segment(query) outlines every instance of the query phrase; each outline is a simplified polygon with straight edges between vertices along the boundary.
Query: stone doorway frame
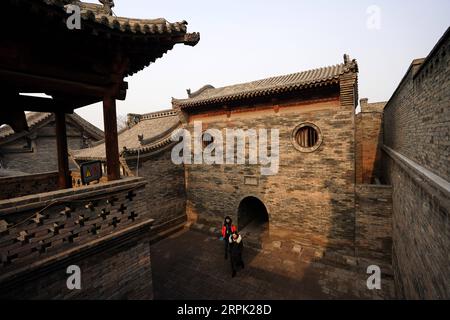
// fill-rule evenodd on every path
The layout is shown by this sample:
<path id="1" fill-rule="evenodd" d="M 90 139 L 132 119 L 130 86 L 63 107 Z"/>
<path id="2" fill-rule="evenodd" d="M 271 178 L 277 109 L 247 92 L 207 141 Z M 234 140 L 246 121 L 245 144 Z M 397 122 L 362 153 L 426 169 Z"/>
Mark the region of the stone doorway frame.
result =
<path id="1" fill-rule="evenodd" d="M 258 197 L 254 195 L 248 195 L 244 197 L 239 201 L 239 202 L 237 210 L 237 225 L 239 230 L 243 229 L 257 219 L 258 219 L 258 214 L 257 214 L 248 221 L 245 221 L 243 227 L 241 222 L 242 220 L 241 216 L 243 208 L 242 207 L 244 202 L 250 200 L 257 201 L 256 204 L 261 206 L 261 208 L 264 208 L 265 213 L 265 217 L 261 217 L 264 222 L 270 223 L 270 215 L 266 204 Z"/>

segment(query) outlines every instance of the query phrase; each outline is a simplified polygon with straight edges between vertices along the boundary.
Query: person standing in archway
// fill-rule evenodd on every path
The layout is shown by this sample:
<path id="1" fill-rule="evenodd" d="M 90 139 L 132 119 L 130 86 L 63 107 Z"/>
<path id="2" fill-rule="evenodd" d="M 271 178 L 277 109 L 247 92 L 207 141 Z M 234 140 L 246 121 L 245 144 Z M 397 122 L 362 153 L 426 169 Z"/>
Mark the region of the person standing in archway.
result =
<path id="1" fill-rule="evenodd" d="M 233 234 L 229 237 L 230 249 L 230 256 L 232 272 L 232 278 L 236 277 L 237 269 L 240 265 L 240 267 L 244 268 L 244 263 L 242 258 L 243 246 L 242 236 L 237 233 L 239 232 L 236 231 L 232 233 Z"/>
<path id="2" fill-rule="evenodd" d="M 225 259 L 229 258 L 228 257 L 229 246 L 230 244 L 229 239 L 232 234 L 237 231 L 237 230 L 236 226 L 232 224 L 232 220 L 230 216 L 226 216 L 222 228 L 222 239 L 224 240 L 225 252 Z"/>

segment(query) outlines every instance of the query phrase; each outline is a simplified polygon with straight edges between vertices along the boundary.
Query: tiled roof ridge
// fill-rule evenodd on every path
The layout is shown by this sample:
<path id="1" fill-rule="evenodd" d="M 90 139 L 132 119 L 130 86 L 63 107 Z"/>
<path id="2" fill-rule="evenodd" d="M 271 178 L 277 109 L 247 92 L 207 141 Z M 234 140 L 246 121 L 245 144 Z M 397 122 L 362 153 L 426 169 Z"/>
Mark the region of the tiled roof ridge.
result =
<path id="1" fill-rule="evenodd" d="M 162 110 L 160 111 L 142 114 L 141 115 L 141 119 L 148 120 L 146 119 L 164 118 L 162 117 L 174 116 L 178 115 L 178 111 L 173 109 L 165 109 L 167 110 Z"/>
<path id="2" fill-rule="evenodd" d="M 173 131 L 182 125 L 178 117 L 178 111 L 171 109 L 144 114 L 128 114 L 129 121 L 136 121 L 129 124 L 127 128 L 120 132 L 118 137 L 122 155 L 133 155 L 139 152 L 142 154 L 155 151 L 170 144 L 170 139 Z M 90 148 L 76 150 L 72 150 L 75 159 L 81 161 L 105 158 L 104 151 L 100 146 L 104 144 L 104 139 L 93 144 Z M 144 128 L 152 127 L 157 129 L 150 133 Z M 137 127 L 142 124 L 141 128 Z M 156 121 L 154 125 L 152 121 Z M 148 134 L 148 138 L 144 137 Z M 138 118 L 142 117 L 146 119 Z"/>
<path id="3" fill-rule="evenodd" d="M 176 116 L 178 115 L 178 111 L 174 109 L 168 109 L 164 110 L 143 114 L 139 114 L 131 113 L 127 114 L 128 124 L 128 129 L 136 125 L 141 121 L 150 120 L 167 117 Z"/>
<path id="4" fill-rule="evenodd" d="M 93 135 L 97 136 L 100 140 L 104 138 L 104 132 L 96 126 L 91 123 L 82 117 L 78 114 L 74 112 L 73 114 L 69 114 L 69 118 L 70 117 L 79 124 L 85 129 Z"/>
<path id="5" fill-rule="evenodd" d="M 28 133 L 32 130 L 38 125 L 47 120 L 52 116 L 52 113 L 40 112 L 28 112 L 30 113 L 26 113 L 27 125 L 28 123 L 29 130 L 24 132 L 24 135 Z M 8 125 L 6 125 L 0 128 L 0 139 L 4 139 L 13 135 L 17 133 Z"/>
<path id="6" fill-rule="evenodd" d="M 161 132 L 157 135 L 148 139 L 142 139 L 141 144 L 144 148 L 149 145 L 154 143 L 156 141 L 168 136 L 168 135 L 172 135 L 170 134 L 181 126 L 180 122 L 178 122 L 169 127 L 165 130 Z"/>
<path id="7" fill-rule="evenodd" d="M 181 126 L 181 124 L 175 127 L 177 128 L 173 128 L 167 132 L 166 133 L 163 137 L 151 143 L 144 145 L 140 148 L 127 148 L 123 150 L 122 149 L 121 156 L 137 154 L 138 152 L 142 153 L 146 153 L 157 150 L 165 146 L 169 145 L 173 143 L 171 136 L 173 131 Z"/>
<path id="8" fill-rule="evenodd" d="M 187 90 L 189 99 L 190 98 L 193 98 L 198 96 L 206 90 L 209 89 L 216 89 L 215 87 L 209 84 L 205 85 L 196 91 L 192 93 L 190 89 Z"/>
<path id="9" fill-rule="evenodd" d="M 144 35 L 148 34 L 153 35 L 161 34 L 178 35 L 180 36 L 180 41 L 186 45 L 195 46 L 200 40 L 200 33 L 187 33 L 187 21 L 183 20 L 178 22 L 170 23 L 165 18 L 149 19 L 140 19 L 114 16 L 108 12 L 108 7 L 101 4 L 87 3 L 77 0 L 38 0 L 47 5 L 61 8 L 65 12 L 65 7 L 72 5 L 76 5 L 80 7 L 81 11 L 81 18 L 86 21 L 92 21 L 118 31 Z"/>
<path id="10" fill-rule="evenodd" d="M 117 17 L 112 14 L 111 6 L 112 0 L 101 0 L 104 6 L 80 2 L 73 0 L 3 0 L 2 5 L 13 8 L 18 16 L 27 14 L 38 16 L 49 23 L 54 20 L 56 28 L 66 29 L 67 9 L 69 5 L 79 6 L 81 15 L 80 30 L 75 31 L 85 36 L 96 38 L 100 41 L 112 41 L 123 46 L 132 46 L 133 50 L 124 53 L 129 56 L 131 60 L 125 71 L 126 76 L 130 76 L 142 70 L 171 50 L 178 44 L 194 46 L 201 40 L 199 32 L 188 33 L 187 27 L 188 23 L 184 20 L 172 23 L 163 18 L 153 19 L 139 19 L 131 17 Z M 158 42 L 160 45 L 157 50 L 147 44 Z M 34 27 L 25 21 L 24 25 L 28 28 Z"/>
<path id="11" fill-rule="evenodd" d="M 274 93 L 284 89 L 296 88 L 318 85 L 335 81 L 339 81 L 339 77 L 349 72 L 358 72 L 358 66 L 356 60 L 352 60 L 345 54 L 344 63 L 327 66 L 298 72 L 285 75 L 281 75 L 248 82 L 215 88 L 209 85 L 203 87 L 191 95 L 188 90 L 189 98 L 181 99 L 172 98 L 173 107 L 187 107 L 217 102 L 223 102 L 235 99 L 254 97 L 263 94 Z M 235 88 L 236 92 L 224 93 L 220 94 L 221 91 L 226 91 L 227 89 L 231 91 Z M 215 92 L 219 92 L 219 94 L 214 95 Z"/>
<path id="12" fill-rule="evenodd" d="M 171 132 L 167 132 L 163 137 L 152 143 L 143 146 L 139 148 L 125 148 L 120 151 L 120 157 L 132 156 L 138 154 L 138 152 L 141 154 L 145 154 L 150 152 L 154 152 L 172 144 L 173 142 L 171 136 L 173 130 L 168 130 Z M 86 156 L 77 156 L 76 153 L 79 150 L 74 150 L 72 151 L 74 159 L 84 161 L 97 160 L 101 159 L 102 160 L 106 159 L 106 156 L 98 156 L 94 157 Z M 180 123 L 176 128 L 182 127 Z"/>
<path id="13" fill-rule="evenodd" d="M 130 32 L 136 34 L 184 34 L 184 44 L 193 46 L 197 44 L 199 40 L 199 33 L 186 33 L 188 22 L 184 20 L 172 23 L 163 18 L 149 19 L 142 19 L 114 16 L 109 14 L 102 4 L 86 3 L 78 1 L 70 1 L 64 5 L 66 6 L 72 4 L 79 5 L 81 10 L 81 17 L 85 20 L 97 21 L 99 23 L 112 29 L 124 32 Z M 50 0 L 49 3 L 54 1 L 57 3 L 62 1 L 59 0 Z"/>
<path id="14" fill-rule="evenodd" d="M 19 133 L 20 137 L 23 134 L 27 134 L 37 127 L 42 125 L 53 116 L 53 113 L 43 112 L 27 112 L 26 115 L 27 123 L 29 128 L 28 132 Z M 101 140 L 104 136 L 104 132 L 89 122 L 79 115 L 75 113 L 66 115 L 94 136 L 96 136 Z M 16 134 L 10 126 L 6 125 L 0 128 L 0 139 L 4 139 Z"/>

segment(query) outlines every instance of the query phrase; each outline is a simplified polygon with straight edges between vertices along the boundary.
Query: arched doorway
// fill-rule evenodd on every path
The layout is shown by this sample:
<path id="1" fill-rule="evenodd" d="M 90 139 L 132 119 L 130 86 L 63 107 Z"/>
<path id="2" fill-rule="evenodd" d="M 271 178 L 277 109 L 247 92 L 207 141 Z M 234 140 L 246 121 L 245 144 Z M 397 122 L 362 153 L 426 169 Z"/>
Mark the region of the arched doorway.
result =
<path id="1" fill-rule="evenodd" d="M 252 196 L 250 196 L 243 199 L 239 205 L 238 210 L 238 226 L 240 230 L 241 230 L 247 227 L 258 228 L 265 228 L 269 222 L 269 218 L 267 210 L 263 202 L 257 198 Z"/>

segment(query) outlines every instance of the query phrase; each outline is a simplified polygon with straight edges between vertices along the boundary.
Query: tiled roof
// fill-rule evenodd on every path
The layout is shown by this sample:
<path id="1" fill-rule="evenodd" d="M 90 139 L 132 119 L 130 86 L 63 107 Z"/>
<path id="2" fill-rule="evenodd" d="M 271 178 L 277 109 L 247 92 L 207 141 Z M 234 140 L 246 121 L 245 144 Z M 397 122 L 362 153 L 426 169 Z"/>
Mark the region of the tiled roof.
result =
<path id="1" fill-rule="evenodd" d="M 125 75 L 129 76 L 141 70 L 172 49 L 175 44 L 182 44 L 194 46 L 200 41 L 200 33 L 187 33 L 187 22 L 183 21 L 171 23 L 163 18 L 153 19 L 138 19 L 114 16 L 101 4 L 86 3 L 75 0 L 2 0 L 2 6 L 10 6 L 16 9 L 17 14 L 22 13 L 26 20 L 27 15 L 37 15 L 43 20 L 55 21 L 59 23 L 58 27 L 67 29 L 66 22 L 68 15 L 66 11 L 68 5 L 78 5 L 81 10 L 81 33 L 85 36 L 89 34 L 99 39 L 105 39 L 112 43 L 122 43 L 124 53 L 131 59 Z M 22 28 L 33 28 L 25 22 Z"/>
<path id="2" fill-rule="evenodd" d="M 80 5 L 82 18 L 86 20 L 96 21 L 97 22 L 112 29 L 126 33 L 146 35 L 160 35 L 164 34 L 173 35 L 186 35 L 183 40 L 184 43 L 188 45 L 195 45 L 199 40 L 199 33 L 186 34 L 187 30 L 187 22 L 185 21 L 170 23 L 165 18 L 151 19 L 137 19 L 112 16 L 105 11 L 104 6 L 99 4 L 85 3 L 72 0 L 73 4 Z M 60 0 L 47 0 L 47 2 L 57 3 Z"/>
<path id="3" fill-rule="evenodd" d="M 26 118 L 28 125 L 30 131 L 37 125 L 48 119 L 52 116 L 52 113 L 34 112 L 28 112 L 30 113 L 26 113 Z M 3 139 L 15 134 L 14 130 L 8 125 L 3 125 L 5 126 L 0 127 L 0 139 Z"/>
<path id="4" fill-rule="evenodd" d="M 30 132 L 37 127 L 43 125 L 52 119 L 53 115 L 52 113 L 38 112 L 26 112 L 26 117 L 29 129 Z M 77 114 L 74 113 L 66 115 L 75 122 L 82 127 L 90 134 L 94 137 L 99 140 L 104 137 L 103 131 L 93 125 Z M 9 125 L 5 125 L 0 128 L 0 141 L 7 138 L 13 138 L 12 135 L 16 134 L 13 130 Z M 21 136 L 28 132 L 22 132 L 17 134 Z"/>
<path id="5" fill-rule="evenodd" d="M 321 86 L 339 82 L 340 76 L 348 72 L 358 72 L 356 60 L 352 60 L 345 63 L 316 69 L 280 76 L 273 77 L 256 81 L 217 88 L 210 85 L 204 86 L 196 92 L 189 94 L 189 98 L 185 99 L 172 99 L 173 106 L 181 107 L 182 109 L 211 104 L 216 103 L 225 103 L 231 101 L 239 100 L 261 96 L 276 94 L 306 88 Z"/>
<path id="6" fill-rule="evenodd" d="M 171 143 L 170 134 L 181 125 L 177 112 L 173 110 L 167 110 L 158 112 L 141 115 L 133 115 L 139 118 L 138 122 L 118 134 L 119 151 L 123 155 L 132 155 L 138 152 L 145 153 L 155 151 Z M 105 159 L 105 145 L 103 141 L 93 147 L 80 150 L 71 150 L 72 157 L 77 160 L 92 160 Z"/>
<path id="7" fill-rule="evenodd" d="M 100 129 L 74 112 L 73 114 L 68 114 L 67 116 L 81 126 L 94 137 L 99 140 L 103 139 L 104 137 L 104 132 Z"/>

